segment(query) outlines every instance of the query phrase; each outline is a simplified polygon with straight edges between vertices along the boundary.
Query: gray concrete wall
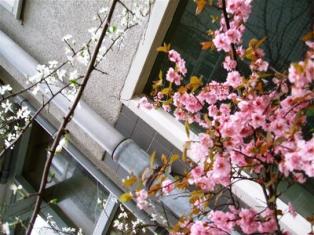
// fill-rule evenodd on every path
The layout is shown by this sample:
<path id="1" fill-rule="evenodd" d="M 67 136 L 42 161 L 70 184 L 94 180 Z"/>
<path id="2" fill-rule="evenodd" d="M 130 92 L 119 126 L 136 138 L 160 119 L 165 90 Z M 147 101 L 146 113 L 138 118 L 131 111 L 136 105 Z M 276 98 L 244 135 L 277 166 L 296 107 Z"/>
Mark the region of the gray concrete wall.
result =
<path id="1" fill-rule="evenodd" d="M 18 21 L 6 10 L 0 6 L 0 29 L 6 33 L 32 56 L 41 63 L 45 63 L 51 60 L 65 61 L 64 52 L 65 44 L 60 40 L 65 34 L 72 34 L 78 45 L 88 40 L 89 36 L 88 29 L 97 25 L 93 18 L 95 14 L 104 4 L 108 5 L 108 1 L 104 0 L 24 0 L 24 6 L 22 10 L 23 21 Z M 125 41 L 125 47 L 118 50 L 117 48 L 109 53 L 107 59 L 103 63 L 102 70 L 109 72 L 108 76 L 95 72 L 90 81 L 84 95 L 84 100 L 99 114 L 109 122 L 114 123 L 118 116 L 121 106 L 119 99 L 119 95 L 143 31 L 144 25 L 132 28 L 127 34 Z M 119 5 L 116 13 L 119 13 L 121 6 Z M 126 0 L 128 5 L 133 0 Z"/>

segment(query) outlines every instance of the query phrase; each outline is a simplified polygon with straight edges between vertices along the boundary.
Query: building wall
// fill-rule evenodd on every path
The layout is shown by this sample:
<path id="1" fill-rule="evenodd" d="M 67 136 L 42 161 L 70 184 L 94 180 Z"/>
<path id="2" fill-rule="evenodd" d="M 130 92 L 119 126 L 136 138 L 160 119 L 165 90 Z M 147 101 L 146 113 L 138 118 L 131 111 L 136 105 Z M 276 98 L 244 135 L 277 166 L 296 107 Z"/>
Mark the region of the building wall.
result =
<path id="1" fill-rule="evenodd" d="M 79 46 L 89 39 L 88 29 L 99 24 L 93 18 L 98 10 L 103 6 L 104 0 L 24 0 L 24 5 L 22 11 L 22 21 L 18 21 L 4 8 L 0 6 L 0 29 L 9 36 L 32 56 L 41 63 L 46 63 L 51 60 L 56 60 L 60 62 L 65 60 L 64 53 L 65 43 L 61 40 L 64 35 L 71 34 Z M 84 95 L 84 100 L 99 114 L 109 122 L 114 123 L 118 116 L 121 106 L 119 99 L 120 92 L 122 88 L 130 66 L 133 57 L 144 29 L 145 24 L 133 28 L 128 32 L 124 42 L 124 47 L 119 52 L 117 48 L 110 52 L 107 57 L 102 66 L 102 70 L 108 72 L 109 76 L 104 76 L 97 72 L 93 74 Z M 122 7 L 118 4 L 116 11 L 116 15 L 121 11 Z M 129 0 L 126 3 L 130 3 L 133 1 Z"/>

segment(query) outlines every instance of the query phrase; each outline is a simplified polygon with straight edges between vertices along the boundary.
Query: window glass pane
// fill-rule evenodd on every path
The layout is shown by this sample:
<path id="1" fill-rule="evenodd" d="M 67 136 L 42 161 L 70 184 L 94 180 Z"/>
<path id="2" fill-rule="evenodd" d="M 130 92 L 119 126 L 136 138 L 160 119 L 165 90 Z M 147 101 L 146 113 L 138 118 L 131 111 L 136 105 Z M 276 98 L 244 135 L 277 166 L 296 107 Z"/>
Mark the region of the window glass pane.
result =
<path id="1" fill-rule="evenodd" d="M 311 14 L 314 4 L 312 0 L 260 0 L 253 2 L 253 6 L 252 13 L 247 23 L 247 29 L 243 39 L 245 47 L 248 43 L 249 39 L 255 38 L 260 39 L 266 36 L 266 40 L 263 46 L 266 54 L 266 58 L 274 68 L 279 70 L 287 67 L 290 62 L 296 61 L 303 57 L 305 49 L 304 43 L 301 39 L 304 34 L 310 31 L 313 20 Z M 206 50 L 201 50 L 201 42 L 208 41 L 209 38 L 206 33 L 209 29 L 216 30 L 218 23 L 212 23 L 211 19 L 215 16 L 220 16 L 220 11 L 214 8 L 208 8 L 199 15 L 195 15 L 195 2 L 192 0 L 183 0 L 180 4 L 164 41 L 171 44 L 172 48 L 181 53 L 186 62 L 187 68 L 189 73 L 186 77 L 187 80 L 190 75 L 195 75 L 202 76 L 204 82 L 215 80 L 224 81 L 226 74 L 225 70 L 221 67 L 221 61 L 224 57 L 222 53 Z M 149 95 L 151 89 L 152 81 L 157 79 L 160 69 L 165 73 L 169 67 L 169 63 L 167 57 L 164 53 L 159 53 L 144 92 Z M 245 66 L 241 65 L 242 71 Z"/>
<path id="2" fill-rule="evenodd" d="M 57 213 L 68 220 L 78 228 L 82 228 L 84 233 L 91 234 L 96 224 L 102 209 L 102 202 L 108 197 L 109 193 L 94 179 L 66 152 L 63 151 L 55 155 L 50 169 L 48 181 L 44 198 L 47 202 L 54 202 L 53 209 L 57 211 Z M 47 152 L 48 145 L 51 138 L 38 124 L 35 124 L 32 129 L 29 146 L 23 170 L 23 175 L 34 188 L 36 190 L 38 190 Z"/>
<path id="3" fill-rule="evenodd" d="M 102 209 L 102 205 L 98 203 L 100 199 L 102 201 L 108 197 L 108 192 L 100 186 L 96 180 L 90 177 L 88 173 L 67 154 L 62 152 L 63 153 L 54 158 L 50 173 L 49 185 L 47 185 L 49 194 L 48 196 L 51 200 L 57 199 L 57 205 L 63 212 L 77 227 L 82 228 L 85 233 L 90 234 L 93 230 L 96 224 Z"/>

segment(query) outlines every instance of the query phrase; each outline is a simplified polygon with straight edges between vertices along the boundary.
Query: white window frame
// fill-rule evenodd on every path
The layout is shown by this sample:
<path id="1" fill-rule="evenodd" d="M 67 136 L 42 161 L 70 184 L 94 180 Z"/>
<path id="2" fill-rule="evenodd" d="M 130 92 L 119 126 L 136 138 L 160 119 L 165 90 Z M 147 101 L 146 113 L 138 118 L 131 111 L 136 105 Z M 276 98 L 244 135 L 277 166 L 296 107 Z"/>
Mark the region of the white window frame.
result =
<path id="1" fill-rule="evenodd" d="M 22 6 L 23 2 L 23 0 L 0 0 L 0 6 L 1 6 L 7 10 L 12 14 L 13 14 L 16 19 L 20 19 Z"/>
<path id="2" fill-rule="evenodd" d="M 123 88 L 121 92 L 121 102 L 125 105 L 177 148 L 183 151 L 183 146 L 187 138 L 184 125 L 179 122 L 172 116 L 161 109 L 155 110 L 144 110 L 138 108 L 138 100 L 142 93 L 157 56 L 156 48 L 162 44 L 169 27 L 171 23 L 180 0 L 156 0 L 152 9 L 149 21 L 144 36 L 139 45 L 131 66 Z M 253 182 L 244 180 L 238 182 L 233 185 L 233 190 L 236 195 L 248 205 L 254 208 L 258 209 L 265 206 L 265 199 L 261 187 L 257 184 Z M 310 223 L 302 216 L 299 214 L 294 218 L 290 215 L 285 215 L 280 221 L 282 227 L 288 230 L 293 234 L 307 234 L 311 229 Z M 287 211 L 288 205 L 278 198 L 277 202 L 278 208 L 283 211 Z"/>

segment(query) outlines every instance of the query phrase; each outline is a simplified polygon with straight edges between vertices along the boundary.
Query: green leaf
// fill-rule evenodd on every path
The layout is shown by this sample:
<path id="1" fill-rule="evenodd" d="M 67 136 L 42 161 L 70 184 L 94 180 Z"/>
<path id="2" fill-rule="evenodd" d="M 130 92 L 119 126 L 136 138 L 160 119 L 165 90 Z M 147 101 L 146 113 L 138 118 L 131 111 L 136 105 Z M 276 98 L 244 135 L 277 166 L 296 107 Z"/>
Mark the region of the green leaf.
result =
<path id="1" fill-rule="evenodd" d="M 188 121 L 185 121 L 184 128 L 185 126 L 185 131 L 188 138 L 190 137 L 190 127 Z"/>
<path id="2" fill-rule="evenodd" d="M 171 91 L 171 88 L 169 87 L 167 88 L 163 88 L 165 89 L 161 90 L 161 94 L 168 95 L 170 95 Z"/>
<path id="3" fill-rule="evenodd" d="M 117 30 L 117 27 L 115 26 L 111 26 L 108 28 L 108 32 L 113 33 Z"/>
<path id="4" fill-rule="evenodd" d="M 154 151 L 150 156 L 150 169 L 153 169 L 154 167 L 155 160 L 156 156 L 156 151 Z"/>
<path id="5" fill-rule="evenodd" d="M 129 187 L 130 187 L 136 183 L 137 181 L 137 177 L 133 175 L 134 176 L 128 176 L 127 178 L 122 180 L 123 185 L 128 188 Z"/>
<path id="6" fill-rule="evenodd" d="M 161 159 L 163 164 L 166 165 L 168 164 L 168 160 L 166 155 L 164 154 L 162 154 Z"/>
<path id="7" fill-rule="evenodd" d="M 190 89 L 193 91 L 197 90 L 199 87 L 203 85 L 201 78 L 199 78 L 196 76 L 192 76 L 190 79 L 190 81 L 188 85 L 187 85 L 189 88 Z"/>
<path id="8" fill-rule="evenodd" d="M 77 79 L 73 79 L 69 80 L 70 83 L 74 85 L 78 85 Z"/>
<path id="9" fill-rule="evenodd" d="M 179 159 L 179 155 L 177 154 L 173 154 L 170 158 L 169 164 L 170 163 L 171 164 Z"/>
<path id="10" fill-rule="evenodd" d="M 158 47 L 157 50 L 159 52 L 161 52 L 168 53 L 171 47 L 171 44 L 164 43 L 163 46 Z"/>
<path id="11" fill-rule="evenodd" d="M 121 195 L 120 194 L 119 200 L 123 203 L 124 203 L 131 200 L 133 198 L 131 192 L 126 192 L 128 193 L 125 193 Z"/>
<path id="12" fill-rule="evenodd" d="M 55 204 L 55 206 L 58 202 L 58 200 L 59 199 L 55 198 L 51 200 L 50 199 L 49 204 Z"/>
<path id="13" fill-rule="evenodd" d="M 312 105 L 308 107 L 305 112 L 306 112 L 306 116 L 311 117 L 313 117 L 314 115 L 314 105 Z"/>

